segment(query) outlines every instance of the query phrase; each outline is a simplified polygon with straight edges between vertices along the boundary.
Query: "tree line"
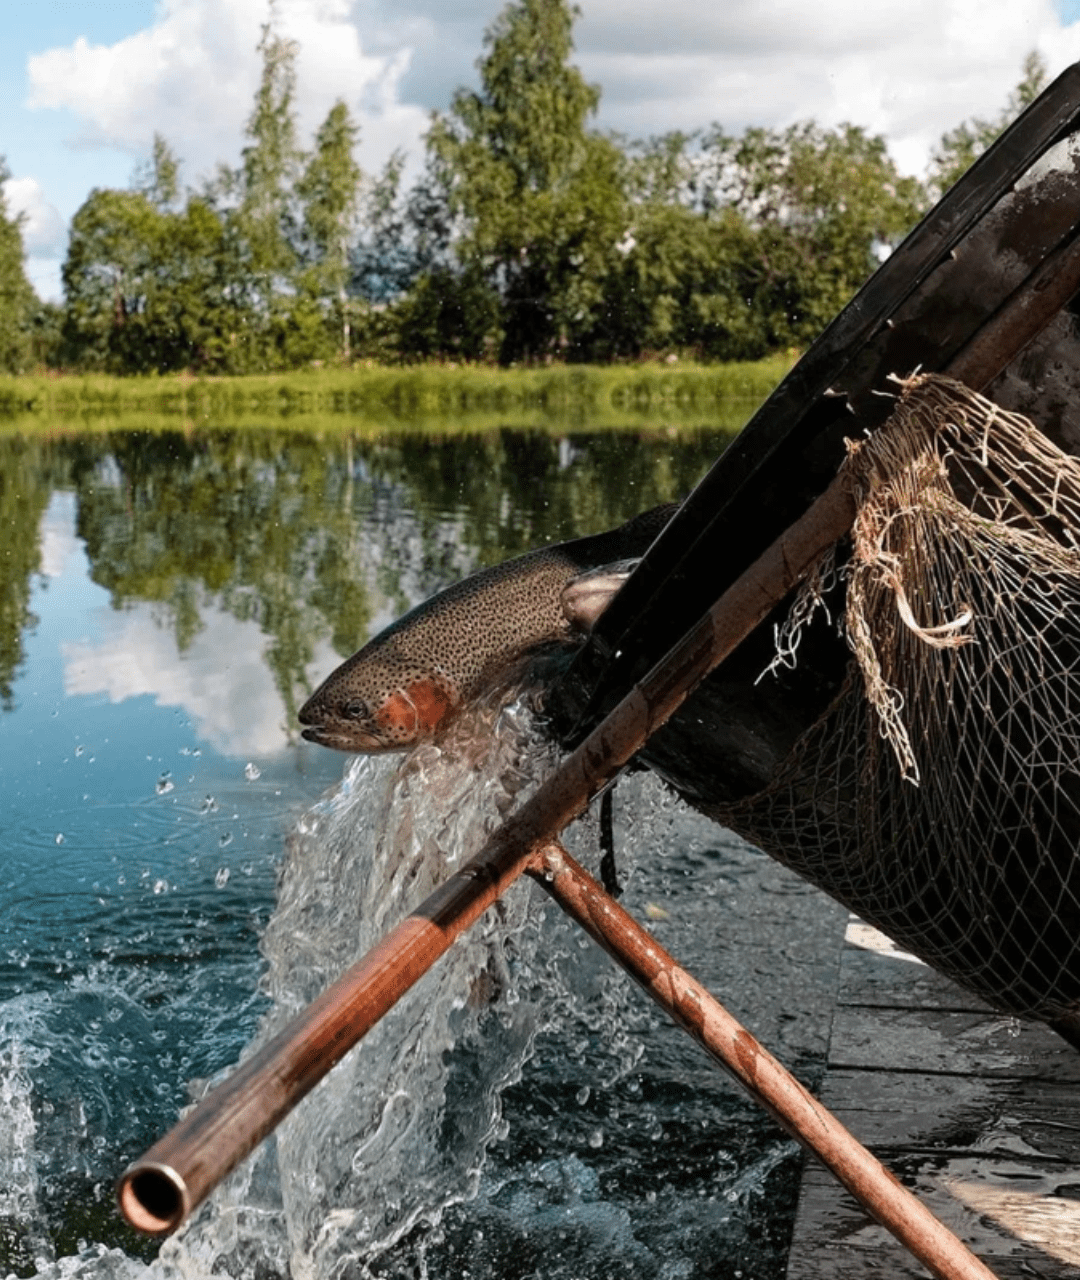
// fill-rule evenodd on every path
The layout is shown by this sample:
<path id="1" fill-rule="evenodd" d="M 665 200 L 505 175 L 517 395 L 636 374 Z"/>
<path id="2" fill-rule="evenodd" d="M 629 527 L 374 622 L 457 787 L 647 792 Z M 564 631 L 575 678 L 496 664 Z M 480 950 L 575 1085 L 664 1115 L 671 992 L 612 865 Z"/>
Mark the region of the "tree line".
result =
<path id="1" fill-rule="evenodd" d="M 458 89 L 446 112 L 432 114 L 422 173 L 407 189 L 401 153 L 378 175 L 363 174 L 354 157 L 360 131 L 343 100 L 333 106 L 307 150 L 299 142 L 295 106 L 297 45 L 266 26 L 259 44 L 262 71 L 238 167 L 221 166 L 200 188 L 181 191 L 178 159 L 161 136 L 126 190 L 95 188 L 72 220 L 60 307 L 38 303 L 25 277 L 19 222 L 0 201 L 0 367 L 14 372 L 37 364 L 118 373 L 166 372 L 241 373 L 356 360 L 609 361 L 677 351 L 708 360 L 750 359 L 809 343 L 930 205 L 1044 86 L 1046 67 L 1034 53 L 1000 117 L 966 122 L 942 136 L 924 181 L 899 174 L 882 137 L 850 124 L 828 129 L 809 120 L 784 129 L 750 128 L 735 136 L 720 127 L 635 141 L 592 128 L 601 93 L 572 65 L 574 8 L 567 0 L 511 0 L 485 34 L 478 90 Z"/>

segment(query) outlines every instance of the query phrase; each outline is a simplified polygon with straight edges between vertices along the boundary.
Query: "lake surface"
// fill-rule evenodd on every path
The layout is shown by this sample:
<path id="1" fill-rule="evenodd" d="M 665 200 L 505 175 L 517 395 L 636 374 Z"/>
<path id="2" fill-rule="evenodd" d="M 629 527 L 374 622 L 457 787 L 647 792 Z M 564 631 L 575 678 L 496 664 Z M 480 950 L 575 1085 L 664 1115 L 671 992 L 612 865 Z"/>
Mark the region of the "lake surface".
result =
<path id="1" fill-rule="evenodd" d="M 501 791 L 544 751 L 525 722 L 498 720 L 499 764 L 419 761 L 409 782 L 393 758 L 362 765 L 299 740 L 294 713 L 310 689 L 342 658 L 412 604 L 468 572 L 544 543 L 607 528 L 656 503 L 684 495 L 727 441 L 714 431 L 494 432 L 446 436 L 264 429 L 0 436 L 0 1018 L 0 1276 L 313 1275 L 450 1277 L 781 1276 L 799 1161 L 794 1146 L 528 887 L 419 997 L 443 1019 L 388 1018 L 353 1085 L 348 1071 L 312 1095 L 302 1114 L 190 1232 L 162 1250 L 130 1234 L 112 1209 L 115 1176 L 170 1125 L 204 1079 L 224 1070 L 283 1009 L 314 994 L 381 918 L 403 851 L 380 842 L 373 814 L 418 831 L 439 823 L 438 795 L 457 795 L 455 857 L 512 796 Z M 647 777 L 620 785 L 615 802 L 628 908 L 811 1084 L 827 1037 L 841 913 L 787 873 L 676 804 Z M 407 853 L 433 882 L 441 876 L 417 838 Z M 362 1224 L 355 1206 L 381 1188 Z M 374 1106 L 371 1133 L 356 1119 Z"/>

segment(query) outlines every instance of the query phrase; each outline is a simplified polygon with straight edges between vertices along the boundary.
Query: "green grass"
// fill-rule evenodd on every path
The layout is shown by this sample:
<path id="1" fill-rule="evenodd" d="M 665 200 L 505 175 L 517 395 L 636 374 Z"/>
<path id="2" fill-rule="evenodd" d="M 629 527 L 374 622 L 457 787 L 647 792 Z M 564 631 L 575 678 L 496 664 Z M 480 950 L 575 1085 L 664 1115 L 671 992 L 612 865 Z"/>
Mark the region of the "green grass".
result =
<path id="1" fill-rule="evenodd" d="M 424 365 L 404 368 L 376 366 L 239 377 L 197 378 L 188 376 L 116 377 L 105 375 L 30 375 L 0 378 L 0 430 L 28 433 L 106 429 L 194 429 L 201 426 L 296 424 L 311 429 L 478 431 L 500 426 L 545 427 L 708 426 L 737 429 L 791 367 L 790 356 L 776 356 L 759 362 L 709 365 L 683 363 L 501 369 L 477 366 Z"/>

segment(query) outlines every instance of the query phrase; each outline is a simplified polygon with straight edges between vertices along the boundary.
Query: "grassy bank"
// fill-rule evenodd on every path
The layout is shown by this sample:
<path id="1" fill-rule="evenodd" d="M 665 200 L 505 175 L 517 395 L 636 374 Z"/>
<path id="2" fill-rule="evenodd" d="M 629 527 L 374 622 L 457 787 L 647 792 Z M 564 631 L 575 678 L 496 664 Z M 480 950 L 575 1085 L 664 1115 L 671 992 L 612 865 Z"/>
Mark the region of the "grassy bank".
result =
<path id="1" fill-rule="evenodd" d="M 759 362 L 717 365 L 655 364 L 504 369 L 470 366 L 364 367 L 224 378 L 39 375 L 0 378 L 0 430 L 24 432 L 108 429 L 192 429 L 199 426 L 282 424 L 290 420 L 303 427 L 383 430 L 396 427 L 437 431 L 481 430 L 499 426 L 532 427 L 707 426 L 737 428 L 790 368 L 791 358 L 779 355 Z"/>

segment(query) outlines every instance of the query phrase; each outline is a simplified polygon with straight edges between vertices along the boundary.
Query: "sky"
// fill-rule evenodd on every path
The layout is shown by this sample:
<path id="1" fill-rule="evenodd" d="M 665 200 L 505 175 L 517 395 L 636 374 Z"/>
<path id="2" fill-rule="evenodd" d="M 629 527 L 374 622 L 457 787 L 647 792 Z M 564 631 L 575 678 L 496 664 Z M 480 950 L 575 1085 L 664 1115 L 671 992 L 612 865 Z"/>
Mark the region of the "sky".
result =
<path id="1" fill-rule="evenodd" d="M 182 182 L 196 187 L 222 162 L 236 164 L 259 73 L 257 41 L 272 8 L 279 31 L 299 41 L 298 108 L 305 143 L 336 99 L 343 96 L 361 123 L 360 164 L 375 173 L 397 147 L 419 164 L 431 110 L 445 110 L 455 87 L 474 84 L 484 32 L 502 7 L 502 0 L 3 0 L 4 38 L 0 45 L 0 150 L 12 175 L 4 187 L 10 211 L 23 213 L 28 274 L 42 297 L 60 300 L 60 273 L 70 219 L 93 187 L 125 187 L 159 131 L 183 161 Z M 810 117 L 827 126 L 849 121 L 886 136 L 893 157 L 905 172 L 920 174 L 938 137 L 964 119 L 997 115 L 1017 82 L 1026 53 L 1038 49 L 1054 75 L 1080 56 L 1080 0 L 728 0 L 708 7 L 699 0 L 580 0 L 575 57 L 587 78 L 603 90 L 596 126 L 638 137 L 719 123 L 732 133 L 751 125 L 779 127 Z"/>

